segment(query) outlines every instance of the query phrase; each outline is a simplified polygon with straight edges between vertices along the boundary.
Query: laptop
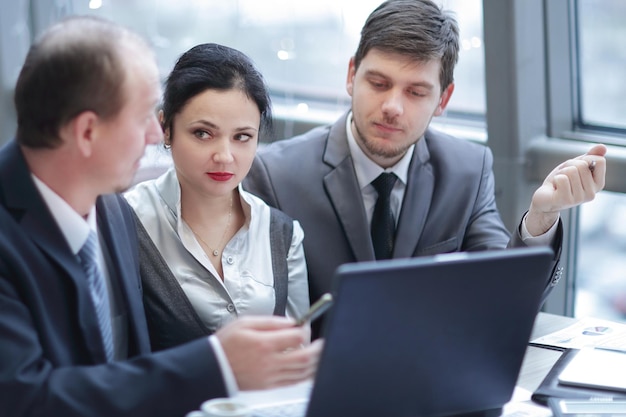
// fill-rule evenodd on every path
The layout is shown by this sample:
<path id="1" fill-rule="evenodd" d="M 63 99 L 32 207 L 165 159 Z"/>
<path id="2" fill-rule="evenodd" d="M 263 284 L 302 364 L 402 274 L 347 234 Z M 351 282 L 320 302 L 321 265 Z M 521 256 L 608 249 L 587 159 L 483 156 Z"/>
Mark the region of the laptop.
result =
<path id="1" fill-rule="evenodd" d="M 302 401 L 289 399 L 289 406 L 299 405 L 300 410 L 286 415 L 311 417 L 380 416 L 393 417 L 470 415 L 483 416 L 499 415 L 513 393 L 536 316 L 540 309 L 543 291 L 550 277 L 553 252 L 548 246 L 483 252 L 457 253 L 417 258 L 346 264 L 338 268 L 335 278 L 334 303 L 328 314 L 323 331 L 325 342 L 318 369 L 311 391 L 305 389 Z M 265 405 L 253 406 L 253 417 L 272 416 L 280 407 Z"/>

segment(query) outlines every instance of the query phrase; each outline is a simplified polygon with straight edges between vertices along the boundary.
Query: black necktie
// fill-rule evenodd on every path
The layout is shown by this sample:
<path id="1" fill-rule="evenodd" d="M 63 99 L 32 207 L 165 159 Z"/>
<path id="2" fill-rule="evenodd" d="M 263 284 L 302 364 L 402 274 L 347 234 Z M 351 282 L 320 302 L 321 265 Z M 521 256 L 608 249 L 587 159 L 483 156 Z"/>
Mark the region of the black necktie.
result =
<path id="1" fill-rule="evenodd" d="M 395 235 L 395 223 L 390 204 L 390 195 L 397 178 L 394 173 L 384 173 L 380 175 L 371 183 L 378 193 L 378 198 L 374 210 L 371 225 L 371 233 L 376 259 L 390 259 L 392 254 Z"/>

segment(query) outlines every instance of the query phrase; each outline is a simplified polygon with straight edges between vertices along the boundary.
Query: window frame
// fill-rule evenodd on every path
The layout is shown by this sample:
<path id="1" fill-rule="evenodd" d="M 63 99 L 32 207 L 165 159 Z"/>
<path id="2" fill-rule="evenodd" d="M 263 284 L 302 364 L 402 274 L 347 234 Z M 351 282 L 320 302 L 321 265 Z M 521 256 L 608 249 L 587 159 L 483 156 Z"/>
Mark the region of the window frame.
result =
<path id="1" fill-rule="evenodd" d="M 574 23 L 575 0 L 483 0 L 485 37 L 487 108 L 487 130 L 488 144 L 493 151 L 497 202 L 505 223 L 510 230 L 516 226 L 520 215 L 527 209 L 532 193 L 550 171 L 562 161 L 586 152 L 592 143 L 604 143 L 608 145 L 607 162 L 608 166 L 605 190 L 626 193 L 626 182 L 620 180 L 626 173 L 626 148 L 617 144 L 616 137 L 603 132 L 577 128 L 578 117 L 577 74 Z M 544 306 L 544 312 L 574 316 L 574 306 L 579 208 L 562 212 L 565 235 L 561 264 L 565 267 L 564 277 Z M 626 136 L 617 135 L 622 141 Z"/>

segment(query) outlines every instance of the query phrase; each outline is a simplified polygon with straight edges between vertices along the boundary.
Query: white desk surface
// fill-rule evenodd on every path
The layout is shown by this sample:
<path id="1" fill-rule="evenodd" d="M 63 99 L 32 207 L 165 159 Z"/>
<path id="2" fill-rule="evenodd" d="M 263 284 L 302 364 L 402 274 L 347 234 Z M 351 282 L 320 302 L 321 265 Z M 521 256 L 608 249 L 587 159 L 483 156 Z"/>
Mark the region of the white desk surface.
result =
<path id="1" fill-rule="evenodd" d="M 517 385 L 532 392 L 536 390 L 551 368 L 563 352 L 546 348 L 532 346 L 528 346 L 519 376 Z M 531 340 L 562 329 L 574 323 L 577 319 L 542 312 L 537 316 L 531 337 Z"/>

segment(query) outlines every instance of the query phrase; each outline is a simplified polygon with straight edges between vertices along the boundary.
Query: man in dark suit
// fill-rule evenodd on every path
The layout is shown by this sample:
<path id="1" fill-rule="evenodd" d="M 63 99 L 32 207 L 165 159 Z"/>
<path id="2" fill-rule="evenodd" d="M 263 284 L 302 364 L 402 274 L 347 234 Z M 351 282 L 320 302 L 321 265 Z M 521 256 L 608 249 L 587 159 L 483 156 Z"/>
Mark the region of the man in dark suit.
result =
<path id="1" fill-rule="evenodd" d="M 355 56 L 350 59 L 346 87 L 352 99 L 351 110 L 331 126 L 320 127 L 298 137 L 274 143 L 260 150 L 243 186 L 301 222 L 306 236 L 304 243 L 309 275 L 310 295 L 312 302 L 330 289 L 336 267 L 345 263 L 378 259 L 411 257 L 458 251 L 471 251 L 540 244 L 552 245 L 555 251 L 553 276 L 546 284 L 546 294 L 558 280 L 561 270 L 558 266 L 562 235 L 558 211 L 592 199 L 604 185 L 606 147 L 598 145 L 581 157 L 563 163 L 552 172 L 534 195 L 529 210 L 511 238 L 501 220 L 495 202 L 491 152 L 487 147 L 454 138 L 429 128 L 431 118 L 442 114 L 454 90 L 453 69 L 458 58 L 459 34 L 455 20 L 429 0 L 391 0 L 380 5 L 366 20 Z M 379 210 L 380 193 L 376 179 L 383 173 L 393 173 L 389 202 L 390 216 Z M 390 236 L 379 239 L 381 217 L 391 217 Z"/>
<path id="2" fill-rule="evenodd" d="M 14 92 L 19 125 L 16 139 L 0 149 L 0 411 L 5 416 L 117 416 L 182 416 L 208 398 L 225 396 L 239 389 L 257 389 L 283 385 L 308 378 L 313 374 L 321 344 L 304 345 L 309 333 L 288 318 L 264 317 L 241 319 L 223 327 L 215 335 L 151 355 L 142 300 L 134 219 L 124 199 L 113 193 L 129 187 L 147 144 L 157 143 L 163 136 L 154 111 L 160 97 L 160 80 L 153 53 L 139 37 L 122 28 L 97 18 L 70 18 L 49 29 L 30 49 Z"/>

